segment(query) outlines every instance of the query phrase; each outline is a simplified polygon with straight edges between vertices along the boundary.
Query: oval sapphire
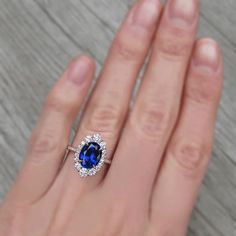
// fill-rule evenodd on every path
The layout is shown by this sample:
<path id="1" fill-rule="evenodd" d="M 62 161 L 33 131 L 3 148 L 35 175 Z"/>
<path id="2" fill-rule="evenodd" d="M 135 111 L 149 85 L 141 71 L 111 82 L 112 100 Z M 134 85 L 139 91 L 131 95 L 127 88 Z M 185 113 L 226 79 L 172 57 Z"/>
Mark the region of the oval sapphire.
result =
<path id="1" fill-rule="evenodd" d="M 98 143 L 94 142 L 89 142 L 89 143 L 84 145 L 81 151 L 79 157 L 80 162 L 81 160 L 81 166 L 87 169 L 91 169 L 92 168 L 98 164 L 102 156 L 102 151 L 101 147 Z"/>

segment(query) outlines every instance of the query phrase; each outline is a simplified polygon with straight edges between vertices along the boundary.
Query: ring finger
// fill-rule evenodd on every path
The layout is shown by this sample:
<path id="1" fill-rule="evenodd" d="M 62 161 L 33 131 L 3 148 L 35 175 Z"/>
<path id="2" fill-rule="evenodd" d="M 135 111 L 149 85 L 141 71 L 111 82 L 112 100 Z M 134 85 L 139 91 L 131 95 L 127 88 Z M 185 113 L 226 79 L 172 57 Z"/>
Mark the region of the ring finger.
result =
<path id="1" fill-rule="evenodd" d="M 154 189 L 151 203 L 151 229 L 155 234 L 164 235 L 185 235 L 188 222 L 204 172 L 209 161 L 212 145 L 213 133 L 217 107 L 219 101 L 223 79 L 223 72 L 222 57 L 218 46 L 212 39 L 202 39 L 197 41 L 190 66 L 184 93 L 181 114 L 166 151 L 165 159 L 160 170 Z"/>
<path id="2" fill-rule="evenodd" d="M 89 134 L 100 133 L 107 144 L 107 155 L 109 159 L 114 151 L 124 120 L 127 112 L 134 84 L 150 47 L 157 24 L 161 7 L 159 0 L 141 0 L 132 8 L 120 30 L 114 41 L 109 53 L 98 83 L 92 96 L 88 103 L 78 131 L 74 141 L 74 146 L 77 146 L 85 136 Z M 69 209 L 68 201 L 73 209 L 74 203 L 80 195 L 98 184 L 101 180 L 103 176 L 103 171 L 99 172 L 96 177 L 90 178 L 86 178 L 86 181 L 79 177 L 73 166 L 73 162 L 71 158 L 74 155 L 70 154 L 63 168 L 56 184 L 62 185 L 65 191 L 60 207 L 62 213 L 64 208 Z M 67 184 L 69 178 L 71 184 Z"/>

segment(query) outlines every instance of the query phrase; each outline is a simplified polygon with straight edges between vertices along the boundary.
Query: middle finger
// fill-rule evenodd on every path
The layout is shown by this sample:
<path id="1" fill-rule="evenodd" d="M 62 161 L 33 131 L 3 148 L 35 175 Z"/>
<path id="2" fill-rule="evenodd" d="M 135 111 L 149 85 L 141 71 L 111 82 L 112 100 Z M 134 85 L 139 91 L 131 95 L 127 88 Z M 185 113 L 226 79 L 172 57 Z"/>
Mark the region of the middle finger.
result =
<path id="1" fill-rule="evenodd" d="M 124 198 L 130 202 L 130 206 L 142 207 L 140 203 L 148 202 L 144 198 L 148 198 L 167 142 L 174 126 L 177 118 L 186 71 L 194 42 L 198 19 L 198 0 L 170 0 L 167 4 L 156 37 L 152 56 L 132 112 L 127 123 L 114 157 L 113 163 L 107 175 L 105 183 L 108 191 L 115 195 L 122 193 Z"/>

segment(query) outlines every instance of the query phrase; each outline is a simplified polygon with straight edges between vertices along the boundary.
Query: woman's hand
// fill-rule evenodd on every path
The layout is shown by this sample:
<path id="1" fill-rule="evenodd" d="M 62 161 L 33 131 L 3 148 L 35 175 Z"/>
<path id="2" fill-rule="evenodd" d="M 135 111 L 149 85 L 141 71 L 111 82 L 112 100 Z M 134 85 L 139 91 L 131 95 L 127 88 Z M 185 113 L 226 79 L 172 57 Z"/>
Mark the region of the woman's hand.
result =
<path id="1" fill-rule="evenodd" d="M 132 8 L 113 43 L 95 89 L 85 108 L 73 145 L 77 146 L 86 135 L 100 133 L 107 144 L 107 157 L 113 160 L 110 168 L 104 168 L 93 177 L 81 178 L 73 166 L 73 152 L 69 155 L 61 169 L 61 165 L 68 143 L 72 124 L 81 107 L 94 75 L 95 66 L 93 60 L 86 56 L 81 56 L 72 62 L 50 93 L 46 100 L 44 108 L 30 142 L 25 162 L 17 180 L 1 206 L 0 217 L 0 235 L 5 236 L 78 236 L 162 236 L 167 235 L 184 236 L 199 187 L 210 157 L 215 118 L 221 90 L 223 69 L 222 60 L 219 48 L 212 39 L 195 40 L 198 21 L 198 0 L 169 0 L 162 12 L 162 7 L 158 0 L 141 0 Z M 129 112 L 129 105 L 135 81 L 150 49 L 151 51 L 146 70 L 136 99 Z"/>

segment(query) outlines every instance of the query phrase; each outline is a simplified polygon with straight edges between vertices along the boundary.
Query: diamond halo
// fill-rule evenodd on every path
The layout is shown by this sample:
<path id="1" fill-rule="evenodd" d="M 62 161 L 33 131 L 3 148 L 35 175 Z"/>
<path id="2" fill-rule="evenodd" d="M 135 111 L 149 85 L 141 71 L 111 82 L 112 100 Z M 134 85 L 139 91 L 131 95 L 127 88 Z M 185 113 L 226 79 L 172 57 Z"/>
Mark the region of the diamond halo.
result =
<path id="1" fill-rule="evenodd" d="M 74 165 L 76 169 L 79 173 L 81 177 L 94 176 L 102 168 L 105 163 L 106 157 L 106 143 L 102 138 L 100 134 L 96 134 L 92 135 L 87 135 L 81 142 L 76 149 L 74 156 Z M 80 159 L 79 159 L 82 148 L 87 144 L 92 143 L 90 142 L 94 142 L 100 145 L 102 152 L 101 157 L 97 165 L 90 169 L 87 169 L 82 166 Z"/>

